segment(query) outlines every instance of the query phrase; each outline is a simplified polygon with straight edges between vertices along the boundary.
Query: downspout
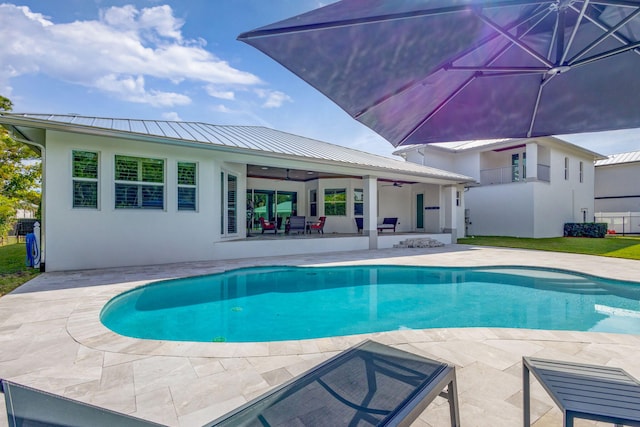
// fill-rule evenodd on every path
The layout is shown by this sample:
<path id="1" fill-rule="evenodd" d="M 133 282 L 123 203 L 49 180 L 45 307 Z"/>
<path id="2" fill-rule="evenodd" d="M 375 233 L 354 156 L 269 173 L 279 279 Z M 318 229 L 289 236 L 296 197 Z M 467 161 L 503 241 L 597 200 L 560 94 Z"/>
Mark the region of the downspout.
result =
<path id="1" fill-rule="evenodd" d="M 46 155 L 45 157 L 46 150 L 44 145 L 15 136 L 15 132 L 11 131 L 11 136 L 13 140 L 29 145 L 34 146 L 40 149 L 41 156 L 42 170 L 41 197 L 41 210 L 40 227 L 41 231 L 40 242 L 40 271 L 44 273 L 45 269 L 46 251 L 45 252 L 46 244 L 46 226 L 45 191 L 46 161 L 45 163 Z"/>

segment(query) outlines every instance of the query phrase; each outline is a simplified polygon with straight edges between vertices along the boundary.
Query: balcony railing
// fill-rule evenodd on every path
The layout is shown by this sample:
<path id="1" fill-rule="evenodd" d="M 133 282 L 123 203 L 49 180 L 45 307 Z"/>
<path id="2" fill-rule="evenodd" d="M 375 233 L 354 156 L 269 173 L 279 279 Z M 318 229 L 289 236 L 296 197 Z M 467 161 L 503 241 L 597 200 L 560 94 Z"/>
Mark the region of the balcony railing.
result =
<path id="1" fill-rule="evenodd" d="M 503 184 L 517 182 L 526 182 L 526 169 L 521 172 L 517 166 L 508 166 L 504 167 L 491 169 L 485 169 L 480 171 L 480 185 L 486 185 Z M 540 181 L 550 182 L 550 167 L 546 165 L 537 164 L 537 180 Z"/>

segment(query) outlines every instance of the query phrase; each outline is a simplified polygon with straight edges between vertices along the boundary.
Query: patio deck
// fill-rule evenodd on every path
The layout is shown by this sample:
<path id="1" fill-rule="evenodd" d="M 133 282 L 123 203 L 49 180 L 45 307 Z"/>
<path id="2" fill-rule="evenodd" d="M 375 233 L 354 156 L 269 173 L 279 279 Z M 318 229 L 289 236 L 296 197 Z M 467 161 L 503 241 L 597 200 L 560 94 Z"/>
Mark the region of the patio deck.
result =
<path id="1" fill-rule="evenodd" d="M 418 249 L 390 249 L 208 262 L 43 274 L 0 300 L 0 377 L 109 408 L 173 426 L 198 426 L 219 416 L 356 343 L 368 338 L 406 350 L 455 364 L 457 371 L 462 425 L 482 427 L 514 426 L 522 424 L 522 355 L 620 367 L 640 379 L 640 336 L 603 333 L 482 328 L 411 330 L 310 340 L 261 343 L 196 343 L 141 340 L 119 336 L 106 329 L 98 320 L 103 303 L 120 292 L 155 280 L 218 272 L 233 268 L 257 265 L 326 265 L 387 264 L 455 266 L 519 265 L 569 269 L 624 280 L 637 280 L 640 276 L 640 262 L 592 256 L 447 244 L 444 248 Z M 539 385 L 534 383 L 532 389 L 532 419 L 536 427 L 561 425 L 561 414 Z M 438 398 L 413 425 L 434 427 L 449 425 L 447 404 Z M 597 426 L 602 424 L 583 422 L 575 426 Z"/>

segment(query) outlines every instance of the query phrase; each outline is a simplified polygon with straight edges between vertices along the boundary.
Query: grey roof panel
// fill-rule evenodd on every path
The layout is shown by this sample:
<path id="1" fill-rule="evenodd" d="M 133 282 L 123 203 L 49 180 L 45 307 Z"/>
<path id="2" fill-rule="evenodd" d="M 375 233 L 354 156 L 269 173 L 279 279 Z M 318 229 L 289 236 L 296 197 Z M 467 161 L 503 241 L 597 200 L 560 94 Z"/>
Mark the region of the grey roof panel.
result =
<path id="1" fill-rule="evenodd" d="M 627 163 L 640 162 L 640 151 L 629 152 L 616 154 L 608 156 L 606 159 L 596 161 L 595 166 L 601 166 L 619 164 Z"/>
<path id="2" fill-rule="evenodd" d="M 268 128 L 255 126 L 217 125 L 195 122 L 185 122 L 150 120 L 121 119 L 67 115 L 21 114 L 0 113 L 0 122 L 20 120 L 21 124 L 28 122 L 33 125 L 46 127 L 46 123 L 51 123 L 107 130 L 122 134 L 132 134 L 164 138 L 168 144 L 173 140 L 200 143 L 266 152 L 316 160 L 329 161 L 357 166 L 372 167 L 459 182 L 474 181 L 470 177 L 446 171 L 399 160 L 389 158 Z"/>

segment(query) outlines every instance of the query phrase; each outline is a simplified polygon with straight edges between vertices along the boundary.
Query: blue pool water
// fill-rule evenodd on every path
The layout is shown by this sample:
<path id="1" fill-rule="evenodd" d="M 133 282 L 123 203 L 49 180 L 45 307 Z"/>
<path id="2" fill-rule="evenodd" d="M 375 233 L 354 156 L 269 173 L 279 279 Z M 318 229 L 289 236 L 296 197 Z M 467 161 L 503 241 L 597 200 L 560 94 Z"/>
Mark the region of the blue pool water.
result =
<path id="1" fill-rule="evenodd" d="M 258 342 L 303 339 L 396 330 L 453 327 L 496 327 L 609 332 L 640 334 L 640 283 L 607 280 L 565 271 L 515 267 L 460 268 L 388 266 L 351 266 L 347 267 L 262 267 L 234 270 L 219 274 L 164 281 L 137 288 L 115 297 L 101 310 L 102 323 L 115 332 L 129 337 L 182 341 Z"/>

